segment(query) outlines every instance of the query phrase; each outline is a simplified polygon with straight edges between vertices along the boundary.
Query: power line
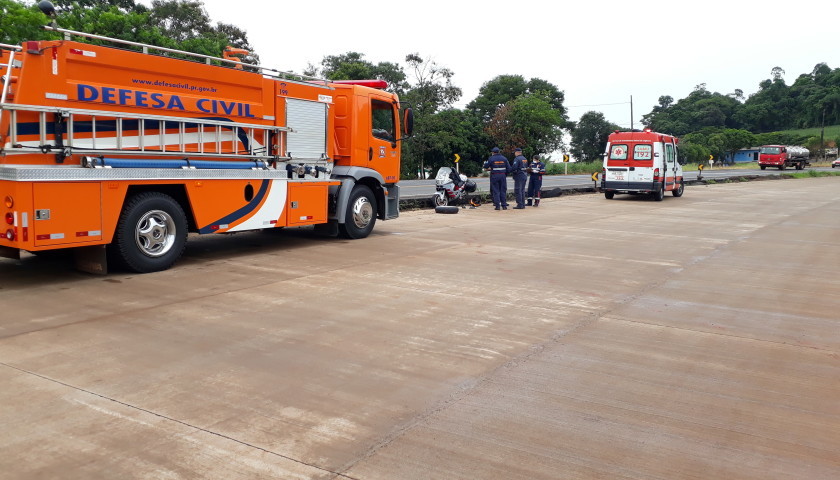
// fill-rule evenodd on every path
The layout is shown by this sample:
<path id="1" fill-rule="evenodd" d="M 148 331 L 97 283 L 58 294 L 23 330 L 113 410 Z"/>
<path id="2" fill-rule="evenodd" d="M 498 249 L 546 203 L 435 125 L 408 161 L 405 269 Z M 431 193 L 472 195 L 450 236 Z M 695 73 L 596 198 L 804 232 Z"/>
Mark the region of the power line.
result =
<path id="1" fill-rule="evenodd" d="M 618 103 L 614 103 L 598 104 L 580 105 L 570 106 L 566 106 L 564 107 L 568 108 L 589 107 L 600 106 L 626 105 L 632 103 L 630 102 L 622 102 Z"/>

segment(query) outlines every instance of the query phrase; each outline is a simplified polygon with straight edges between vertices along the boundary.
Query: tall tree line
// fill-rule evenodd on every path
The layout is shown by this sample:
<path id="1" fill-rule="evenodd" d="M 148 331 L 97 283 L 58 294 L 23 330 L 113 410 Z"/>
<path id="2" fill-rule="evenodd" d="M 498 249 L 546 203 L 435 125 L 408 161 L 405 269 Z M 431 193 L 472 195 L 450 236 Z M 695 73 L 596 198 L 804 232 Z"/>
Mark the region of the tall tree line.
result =
<path id="1" fill-rule="evenodd" d="M 334 80 L 381 78 L 389 82 L 389 90 L 399 94 L 402 102 L 416 111 L 415 137 L 403 145 L 403 178 L 414 178 L 434 172 L 439 166 L 451 165 L 457 152 L 461 158 L 460 170 L 472 176 L 480 172 L 490 149 L 496 146 L 509 153 L 516 147 L 524 148 L 527 156 L 564 150 L 582 162 L 600 161 L 609 133 L 620 128 L 605 119 L 601 112 L 588 111 L 576 122 L 569 122 L 562 89 L 543 79 L 504 74 L 484 82 L 477 96 L 462 109 L 452 107 L 461 99 L 462 90 L 453 83 L 454 71 L 416 53 L 408 53 L 401 62 L 371 62 L 360 52 L 348 52 L 324 56 L 318 65 L 310 64 L 304 73 Z M 664 94 L 642 122 L 654 130 L 682 137 L 682 151 L 687 160 L 696 161 L 764 143 L 813 143 L 813 139 L 793 138 L 771 133 L 780 130 L 840 124 L 840 71 L 820 62 L 809 74 L 801 74 L 791 86 L 784 82 L 785 71 L 778 67 L 771 69 L 771 77 L 759 83 L 759 90 L 746 99 L 740 89 L 728 94 L 707 91 L 705 83 L 696 86 L 686 97 L 678 100 Z M 253 52 L 245 31 L 234 25 L 211 21 L 201 0 L 154 0 L 149 8 L 132 0 L 55 0 L 59 26 L 64 28 L 219 57 L 227 44 Z M 58 35 L 40 28 L 46 20 L 34 5 L 27 6 L 19 0 L 0 0 L 0 43 L 16 44 L 24 40 L 55 39 Z M 564 133 L 570 134 L 570 146 L 562 145 Z M 245 61 L 256 62 L 259 58 L 254 54 Z"/>
<path id="2" fill-rule="evenodd" d="M 757 134 L 783 130 L 809 128 L 840 124 L 840 69 L 832 69 L 824 63 L 818 63 L 810 73 L 799 75 L 791 85 L 787 85 L 784 79 L 785 71 L 779 67 L 771 69 L 771 78 L 761 81 L 757 92 L 744 99 L 741 89 L 729 94 L 709 92 L 704 84 L 697 85 L 686 97 L 676 102 L 669 96 L 660 96 L 659 103 L 643 119 L 643 123 L 657 130 L 679 135 L 700 131 L 708 127 L 743 129 Z"/>

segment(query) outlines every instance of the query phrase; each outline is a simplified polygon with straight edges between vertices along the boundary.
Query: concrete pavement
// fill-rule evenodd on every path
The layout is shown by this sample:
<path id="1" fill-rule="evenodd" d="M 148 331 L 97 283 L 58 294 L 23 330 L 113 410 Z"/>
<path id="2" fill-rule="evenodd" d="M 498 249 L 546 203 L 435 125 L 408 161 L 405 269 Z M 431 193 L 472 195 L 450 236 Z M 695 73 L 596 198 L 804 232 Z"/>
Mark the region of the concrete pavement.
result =
<path id="1" fill-rule="evenodd" d="M 840 178 L 784 180 L 784 188 L 767 189 L 765 182 L 690 187 L 683 198 L 654 202 L 643 197 L 587 195 L 546 199 L 539 208 L 496 212 L 486 206 L 447 216 L 419 210 L 379 224 L 370 239 L 354 241 L 321 238 L 306 230 L 191 239 L 184 259 L 168 272 L 94 277 L 72 271 L 71 263 L 30 257 L 19 263 L 0 260 L 0 426 L 0 479 L 219 478 L 385 479 L 730 478 L 840 478 L 840 319 L 840 220 Z"/>

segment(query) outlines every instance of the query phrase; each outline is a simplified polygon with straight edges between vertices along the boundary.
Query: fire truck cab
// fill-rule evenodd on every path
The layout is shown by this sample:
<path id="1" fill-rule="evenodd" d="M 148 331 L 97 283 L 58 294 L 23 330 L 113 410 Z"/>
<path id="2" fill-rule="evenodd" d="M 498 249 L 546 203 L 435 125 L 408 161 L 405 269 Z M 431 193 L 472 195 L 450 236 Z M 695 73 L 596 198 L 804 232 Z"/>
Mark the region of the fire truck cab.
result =
<path id="1" fill-rule="evenodd" d="M 604 159 L 601 187 L 606 199 L 612 199 L 616 193 L 651 194 L 655 200 L 662 201 L 666 191 L 671 191 L 674 197 L 682 196 L 684 189 L 683 169 L 678 160 L 677 138 L 669 135 L 653 132 L 647 129 L 643 131 L 619 132 L 617 131 L 609 136 Z"/>

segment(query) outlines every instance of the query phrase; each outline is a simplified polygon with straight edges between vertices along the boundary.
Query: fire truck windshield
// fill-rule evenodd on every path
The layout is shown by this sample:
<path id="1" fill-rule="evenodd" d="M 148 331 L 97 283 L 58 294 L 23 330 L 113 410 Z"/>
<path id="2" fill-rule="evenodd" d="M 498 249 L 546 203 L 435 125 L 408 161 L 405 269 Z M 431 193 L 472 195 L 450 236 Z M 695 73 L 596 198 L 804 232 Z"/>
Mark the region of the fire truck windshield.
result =
<path id="1" fill-rule="evenodd" d="M 781 151 L 780 147 L 763 147 L 759 150 L 761 154 L 770 154 L 775 155 L 781 153 Z"/>

